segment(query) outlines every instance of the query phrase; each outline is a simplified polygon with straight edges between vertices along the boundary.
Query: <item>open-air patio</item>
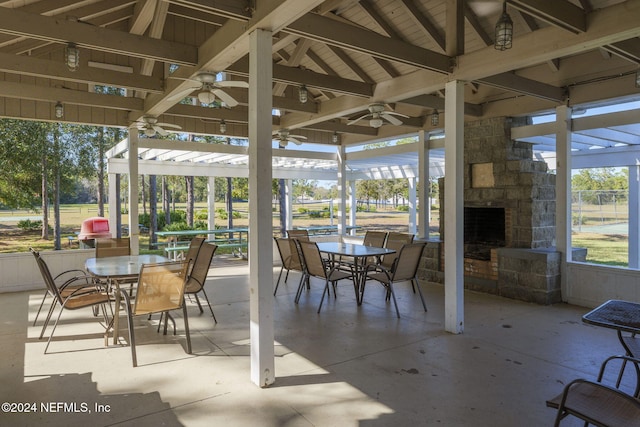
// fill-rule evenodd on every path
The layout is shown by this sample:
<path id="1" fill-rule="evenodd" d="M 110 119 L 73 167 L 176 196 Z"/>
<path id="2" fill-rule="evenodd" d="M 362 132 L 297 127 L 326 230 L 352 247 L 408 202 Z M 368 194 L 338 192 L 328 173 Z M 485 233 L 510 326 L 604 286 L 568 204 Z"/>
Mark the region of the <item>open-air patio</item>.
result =
<path id="1" fill-rule="evenodd" d="M 177 336 L 156 334 L 156 320 L 137 319 L 136 327 L 139 367 L 133 369 L 127 339 L 120 337 L 123 345 L 104 347 L 103 330 L 87 310 L 65 312 L 48 354 L 42 354 L 46 341 L 37 339 L 43 321 L 32 327 L 42 291 L 6 293 L 0 301 L 0 337 L 3 355 L 0 391 L 4 402 L 36 404 L 34 413 L 0 413 L 0 425 L 93 425 L 145 425 L 308 426 L 530 426 L 551 425 L 556 411 L 545 407 L 545 400 L 559 393 L 565 384 L 577 377 L 594 378 L 601 362 L 610 355 L 623 352 L 613 331 L 586 325 L 579 320 L 588 309 L 565 304 L 542 306 L 469 291 L 465 294 L 466 327 L 464 334 L 454 335 L 444 331 L 444 286 L 421 281 L 429 311 L 425 313 L 409 284 L 395 286 L 401 317 L 397 320 L 392 304 L 384 301 L 384 288 L 369 284 L 363 305 L 357 307 L 349 284 L 338 285 L 338 297 L 327 300 L 320 314 L 316 312 L 323 284 L 312 279 L 311 291 L 304 291 L 298 305 L 293 302 L 299 276 L 293 272 L 274 298 L 275 348 L 275 383 L 267 388 L 258 388 L 250 381 L 249 320 L 249 273 L 247 261 L 215 256 L 206 286 L 218 321 L 217 326 L 207 312 L 201 316 L 194 302 L 188 303 L 193 355 L 185 354 L 182 319 L 177 319 Z M 274 284 L 279 269 L 274 267 Z M 43 413 L 44 404 L 52 413 Z M 568 418 L 562 425 L 573 425 Z"/>

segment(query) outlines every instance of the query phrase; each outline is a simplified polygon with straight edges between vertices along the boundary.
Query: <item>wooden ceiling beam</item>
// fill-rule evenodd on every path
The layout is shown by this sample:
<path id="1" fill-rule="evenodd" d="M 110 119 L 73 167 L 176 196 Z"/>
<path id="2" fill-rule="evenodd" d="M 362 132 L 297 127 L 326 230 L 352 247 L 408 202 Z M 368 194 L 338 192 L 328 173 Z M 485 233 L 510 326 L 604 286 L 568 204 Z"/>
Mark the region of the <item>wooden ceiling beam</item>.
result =
<path id="1" fill-rule="evenodd" d="M 446 42 L 445 38 L 440 31 L 420 10 L 413 0 L 401 0 L 401 3 L 408 13 L 413 22 L 420 28 L 446 53 Z"/>
<path id="2" fill-rule="evenodd" d="M 24 36 L 57 43 L 64 43 L 73 42 L 82 47 L 138 57 L 172 62 L 179 64 L 192 65 L 196 63 L 198 55 L 196 47 L 174 42 L 169 42 L 131 34 L 105 28 L 89 26 L 83 23 L 70 21 L 22 12 L 14 9 L 0 8 L 0 32 L 17 36 Z"/>
<path id="3" fill-rule="evenodd" d="M 304 84 L 321 90 L 328 90 L 334 92 L 364 97 L 370 97 L 373 93 L 373 85 L 369 83 L 346 79 L 336 76 L 318 73 L 310 70 L 305 70 L 298 68 L 293 68 L 278 64 L 273 64 L 273 81 L 289 84 L 300 85 Z M 227 68 L 227 71 L 238 75 L 247 76 L 249 67 L 248 59 L 246 57 Z"/>
<path id="4" fill-rule="evenodd" d="M 531 96 L 554 101 L 560 103 L 566 98 L 566 89 L 546 84 L 519 76 L 511 72 L 495 75 L 476 80 L 479 83 L 498 88 L 524 94 Z"/>
<path id="5" fill-rule="evenodd" d="M 519 10 L 536 18 L 544 21 L 559 28 L 578 34 L 587 31 L 587 24 L 585 10 L 565 0 L 557 0 L 553 1 L 543 0 L 508 0 L 507 3 Z"/>
<path id="6" fill-rule="evenodd" d="M 390 38 L 369 30 L 315 14 L 307 14 L 290 24 L 283 31 L 305 37 L 331 45 L 371 56 L 420 68 L 432 70 L 447 74 L 451 69 L 450 57 L 395 39 Z"/>
<path id="7" fill-rule="evenodd" d="M 102 85 L 158 93 L 163 93 L 163 82 L 158 78 L 150 77 L 91 67 L 82 67 L 74 72 L 70 71 L 64 63 L 25 56 L 0 53 L 0 71 L 43 78 L 53 78 L 71 82 Z"/>

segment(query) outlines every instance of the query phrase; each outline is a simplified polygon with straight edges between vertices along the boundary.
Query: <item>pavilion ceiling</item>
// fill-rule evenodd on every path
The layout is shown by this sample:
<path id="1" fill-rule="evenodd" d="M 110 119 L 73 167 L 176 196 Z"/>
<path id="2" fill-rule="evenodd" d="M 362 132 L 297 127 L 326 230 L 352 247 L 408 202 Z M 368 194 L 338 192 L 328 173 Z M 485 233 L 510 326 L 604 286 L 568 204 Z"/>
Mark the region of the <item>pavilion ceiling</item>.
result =
<path id="1" fill-rule="evenodd" d="M 243 1 L 169 0 L 95 0 L 75 1 L 15 0 L 0 3 L 0 116 L 39 120 L 56 120 L 53 107 L 58 101 L 65 105 L 64 121 L 111 126 L 129 126 L 144 115 L 158 116 L 159 121 L 179 125 L 187 133 L 220 134 L 220 120 L 225 120 L 228 136 L 247 137 L 248 93 L 244 87 L 224 90 L 240 103 L 232 109 L 198 105 L 196 89 L 185 102 L 175 96 L 193 86 L 192 78 L 200 71 L 226 72 L 226 79 L 247 80 L 249 34 L 258 27 L 273 30 L 273 105 L 281 114 L 274 117 L 274 129 L 291 128 L 311 142 L 348 144 L 408 134 L 419 129 L 430 131 L 444 127 L 444 85 L 448 80 L 465 80 L 465 118 L 473 119 L 503 115 L 533 115 L 566 103 L 575 106 L 639 96 L 634 77 L 640 62 L 640 0 L 507 0 L 507 10 L 514 22 L 513 48 L 502 52 L 493 48 L 493 29 L 503 9 L 501 0 L 261 0 Z M 401 126 L 370 127 L 367 119 L 350 126 L 347 121 L 364 114 L 371 103 L 383 103 L 386 109 L 406 115 Z M 69 41 L 80 48 L 80 68 L 70 72 L 64 62 L 64 48 Z M 119 95 L 96 92 L 95 86 L 121 88 Z M 301 104 L 297 90 L 304 84 L 310 99 Z M 431 125 L 430 115 L 440 112 L 440 124 Z"/>

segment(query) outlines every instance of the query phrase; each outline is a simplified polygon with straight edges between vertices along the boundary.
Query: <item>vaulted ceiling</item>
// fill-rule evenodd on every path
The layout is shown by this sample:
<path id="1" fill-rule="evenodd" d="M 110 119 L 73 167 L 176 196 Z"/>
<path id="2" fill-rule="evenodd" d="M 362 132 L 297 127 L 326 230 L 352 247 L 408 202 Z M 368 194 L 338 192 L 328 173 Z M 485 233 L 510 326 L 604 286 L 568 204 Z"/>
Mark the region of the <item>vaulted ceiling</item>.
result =
<path id="1" fill-rule="evenodd" d="M 64 104 L 64 122 L 126 127 L 148 115 L 192 133 L 220 134 L 220 120 L 227 124 L 226 136 L 247 137 L 248 93 L 246 87 L 225 87 L 213 90 L 220 101 L 219 89 L 239 102 L 237 106 L 198 103 L 199 82 L 194 80 L 202 71 L 225 72 L 224 79 L 247 82 L 249 34 L 257 28 L 273 30 L 273 106 L 281 114 L 274 116 L 274 129 L 292 129 L 312 142 L 332 144 L 348 144 L 408 134 L 420 129 L 430 131 L 444 126 L 444 85 L 449 80 L 465 80 L 465 116 L 468 120 L 505 115 L 516 116 L 538 114 L 564 104 L 583 106 L 637 97 L 636 74 L 640 61 L 640 0 L 507 0 L 507 10 L 514 23 L 513 49 L 502 51 L 494 49 L 494 27 L 502 12 L 503 2 L 490 0 L 259 0 L 246 1 L 162 0 L 15 0 L 0 2 L 0 117 L 57 121 L 54 104 Z M 354 118 L 361 117 L 374 102 L 403 123 L 371 127 L 368 118 L 349 125 Z M 71 72 L 65 64 L 65 46 L 73 42 L 80 51 L 80 68 Z M 123 89 L 119 95 L 96 92 L 96 85 Z M 302 85 L 308 90 L 308 102 L 300 103 L 299 90 Z M 433 125 L 430 119 L 434 112 L 440 113 L 439 124 Z"/>

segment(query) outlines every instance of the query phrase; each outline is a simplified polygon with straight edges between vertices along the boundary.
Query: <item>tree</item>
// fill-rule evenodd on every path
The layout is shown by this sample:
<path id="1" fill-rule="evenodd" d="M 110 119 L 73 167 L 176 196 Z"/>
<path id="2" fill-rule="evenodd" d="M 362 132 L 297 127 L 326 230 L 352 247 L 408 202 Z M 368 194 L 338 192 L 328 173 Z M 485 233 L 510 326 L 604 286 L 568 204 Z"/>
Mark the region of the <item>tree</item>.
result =
<path id="1" fill-rule="evenodd" d="M 41 204 L 44 185 L 46 191 L 47 184 L 42 179 L 44 172 L 48 166 L 46 162 L 48 157 L 46 131 L 40 122 L 4 119 L 0 121 L 0 203 L 10 208 L 19 208 L 36 209 Z"/>

